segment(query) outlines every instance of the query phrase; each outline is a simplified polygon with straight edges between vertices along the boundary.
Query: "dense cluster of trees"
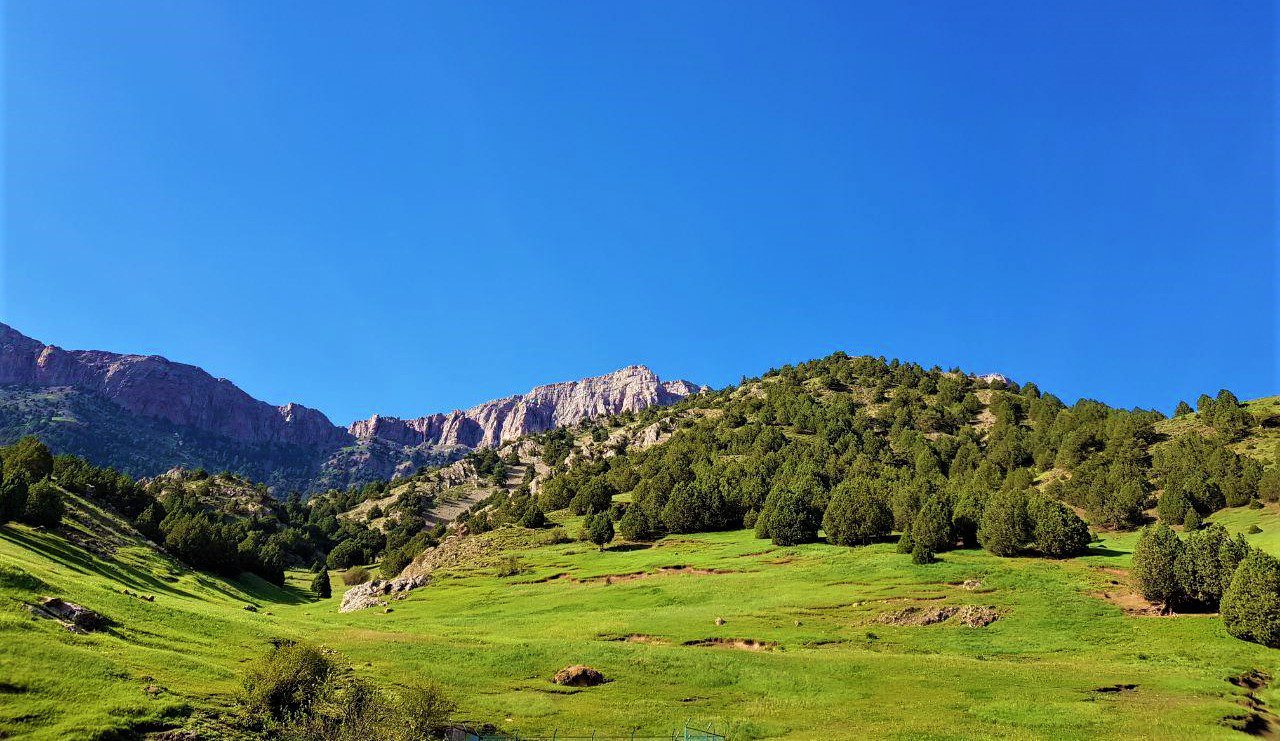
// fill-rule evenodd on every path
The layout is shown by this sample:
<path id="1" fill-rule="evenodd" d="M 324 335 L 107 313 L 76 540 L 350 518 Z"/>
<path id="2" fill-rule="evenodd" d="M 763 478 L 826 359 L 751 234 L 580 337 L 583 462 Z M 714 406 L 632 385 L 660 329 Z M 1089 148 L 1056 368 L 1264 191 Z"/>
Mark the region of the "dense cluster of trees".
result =
<path id="1" fill-rule="evenodd" d="M 12 445 L 0 448 L 0 524 L 15 520 L 38 526 L 56 527 L 62 519 L 65 507 L 61 490 L 53 482 L 55 460 L 47 447 L 34 437 L 24 437 Z"/>
<path id="2" fill-rule="evenodd" d="M 941 552 L 959 546 L 980 546 L 1000 555 L 1033 554 L 1063 558 L 1083 552 L 1091 538 L 1088 526 L 1126 529 L 1140 526 L 1162 487 L 1161 518 L 1180 525 L 1267 494 L 1280 500 L 1280 477 L 1226 446 L 1254 423 L 1230 392 L 1200 399 L 1201 417 L 1218 434 L 1185 436 L 1162 443 L 1154 425 L 1165 417 L 1156 411 L 1115 409 L 1088 399 L 1069 406 L 1030 383 L 1022 385 L 874 357 L 837 355 L 771 372 L 757 382 L 688 399 L 680 407 L 701 407 L 678 422 L 659 417 L 674 434 L 667 443 L 638 452 L 612 446 L 605 455 L 575 455 L 567 466 L 573 438 L 564 431 L 544 438 L 544 460 L 557 469 L 536 497 L 544 512 L 565 508 L 582 516 L 609 515 L 624 540 L 647 540 L 670 534 L 748 527 L 779 544 L 813 542 L 822 530 L 831 543 L 859 546 L 903 532 L 903 551 Z M 629 492 L 629 504 L 614 505 L 614 496 Z"/>

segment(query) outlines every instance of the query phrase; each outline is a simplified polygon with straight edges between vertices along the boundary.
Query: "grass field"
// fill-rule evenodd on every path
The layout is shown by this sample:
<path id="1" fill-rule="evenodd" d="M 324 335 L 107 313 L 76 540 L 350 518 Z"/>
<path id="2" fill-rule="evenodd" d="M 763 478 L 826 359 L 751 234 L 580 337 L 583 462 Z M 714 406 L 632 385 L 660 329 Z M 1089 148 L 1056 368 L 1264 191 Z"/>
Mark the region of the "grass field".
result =
<path id="1" fill-rule="evenodd" d="M 334 599 L 315 602 L 300 587 L 311 575 L 295 573 L 284 590 L 251 578 L 230 582 L 184 570 L 142 545 L 121 547 L 109 561 L 68 543 L 62 536 L 11 525 L 0 528 L 0 734 L 41 738 L 102 737 L 174 725 L 190 710 L 226 708 L 233 700 L 240 664 L 264 650 L 270 637 L 304 638 L 339 650 L 363 676 L 391 685 L 428 677 L 445 685 L 461 704 L 460 716 L 526 734 L 668 732 L 685 724 L 712 725 L 732 738 L 955 737 L 1051 738 L 1237 737 L 1222 719 L 1245 714 L 1242 691 L 1226 680 L 1247 670 L 1280 671 L 1280 653 L 1231 639 L 1215 616 L 1133 617 L 1097 594 L 1123 592 L 1132 534 L 1101 541 L 1088 557 L 1066 562 L 996 558 L 979 551 L 953 552 L 935 565 L 915 566 L 887 544 L 849 550 L 820 544 L 779 549 L 745 531 L 667 538 L 652 547 L 604 551 L 579 543 L 535 547 L 536 534 L 514 528 L 487 537 L 518 551 L 524 573 L 499 579 L 489 565 L 451 573 L 383 610 L 337 614 L 342 585 L 334 578 Z M 44 594 L 60 595 L 102 612 L 117 623 L 109 632 L 80 636 L 28 615 L 20 603 Z M 951 622 L 922 627 L 881 624 L 878 617 L 910 606 L 994 605 L 1004 616 L 985 629 Z M 1232 510 L 1217 517 L 1233 528 L 1259 524 L 1258 546 L 1280 545 L 1280 513 L 1268 510 Z M 547 681 L 556 670 L 580 662 L 598 668 L 612 681 L 590 689 L 561 688 Z M 691 644 L 711 639 L 750 639 L 765 650 Z M 156 596 L 153 603 L 121 593 L 125 589 Z M 1263 702 L 1279 701 L 1272 690 L 1260 691 Z"/>

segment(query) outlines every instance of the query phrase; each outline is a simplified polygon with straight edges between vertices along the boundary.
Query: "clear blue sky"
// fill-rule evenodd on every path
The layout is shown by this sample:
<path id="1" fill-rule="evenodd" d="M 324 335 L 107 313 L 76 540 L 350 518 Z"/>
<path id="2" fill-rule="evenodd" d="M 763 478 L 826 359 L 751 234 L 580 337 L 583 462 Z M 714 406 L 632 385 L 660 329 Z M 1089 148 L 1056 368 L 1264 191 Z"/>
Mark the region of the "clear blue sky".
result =
<path id="1" fill-rule="evenodd" d="M 1 318 L 34 337 L 66 347 L 154 353 L 201 366 L 276 404 L 291 400 L 319 408 L 340 424 L 372 413 L 421 415 L 633 363 L 715 386 L 840 349 L 1030 378 L 1063 396 L 1170 409 L 1177 400 L 1227 385 L 1243 397 L 1277 394 L 1276 16 L 1273 2 L 482 3 L 14 2 L 4 4 L 5 208 Z"/>

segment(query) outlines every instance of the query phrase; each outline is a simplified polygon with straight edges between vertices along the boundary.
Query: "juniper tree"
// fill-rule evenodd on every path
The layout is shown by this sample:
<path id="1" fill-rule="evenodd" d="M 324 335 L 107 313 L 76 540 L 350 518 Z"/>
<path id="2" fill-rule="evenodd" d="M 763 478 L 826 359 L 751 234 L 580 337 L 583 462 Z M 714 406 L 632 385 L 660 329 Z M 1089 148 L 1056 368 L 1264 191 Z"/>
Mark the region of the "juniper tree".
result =
<path id="1" fill-rule="evenodd" d="M 1225 594 L 1222 599 L 1220 611 L 1226 631 L 1234 637 L 1271 647 L 1280 647 L 1280 563 L 1274 557 L 1254 548 L 1239 565 Z"/>
<path id="2" fill-rule="evenodd" d="M 1177 535 L 1163 522 L 1153 527 L 1149 526 L 1142 531 L 1133 550 L 1131 572 L 1141 593 L 1150 601 L 1159 603 L 1167 610 L 1181 598 L 1182 592 L 1177 575 L 1176 562 L 1185 547 Z"/>

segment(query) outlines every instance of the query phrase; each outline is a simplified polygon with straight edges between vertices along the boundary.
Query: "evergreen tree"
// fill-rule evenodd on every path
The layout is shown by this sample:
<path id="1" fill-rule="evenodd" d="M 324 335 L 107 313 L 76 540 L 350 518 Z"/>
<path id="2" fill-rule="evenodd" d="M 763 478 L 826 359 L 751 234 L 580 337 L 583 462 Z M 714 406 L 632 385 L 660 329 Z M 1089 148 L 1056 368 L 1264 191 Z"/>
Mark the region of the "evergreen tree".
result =
<path id="1" fill-rule="evenodd" d="M 784 486 L 771 492 L 766 502 L 766 510 L 768 518 L 767 531 L 775 545 L 787 546 L 816 542 L 820 524 L 820 520 L 811 503 L 812 499 L 808 492 L 797 486 Z"/>
<path id="2" fill-rule="evenodd" d="M 954 543 L 954 536 L 951 529 L 951 514 L 949 505 L 944 496 L 934 495 L 928 499 L 914 519 L 912 525 L 912 537 L 915 548 L 923 548 L 932 553 L 950 550 Z"/>
<path id="3" fill-rule="evenodd" d="M 1183 596 L 1176 571 L 1176 562 L 1184 547 L 1183 543 L 1167 525 L 1161 523 L 1153 527 L 1149 526 L 1143 530 L 1138 539 L 1133 552 L 1131 573 L 1141 593 L 1150 601 L 1159 603 L 1167 610 Z"/>
<path id="4" fill-rule="evenodd" d="M 992 495 L 985 507 L 978 537 L 980 543 L 984 549 L 998 556 L 1015 556 L 1032 535 L 1031 525 L 1027 509 L 1027 498 L 1025 492 L 1020 490 L 1002 490 Z"/>
<path id="5" fill-rule="evenodd" d="M 908 530 L 903 531 L 897 543 L 896 550 L 898 553 L 907 554 L 912 553 L 914 549 L 914 545 L 909 528 Z"/>
<path id="6" fill-rule="evenodd" d="M 1221 525 L 1213 524 L 1202 530 L 1190 532 L 1174 564 L 1175 577 L 1181 593 L 1185 598 L 1208 607 L 1215 607 L 1221 599 L 1238 562 L 1231 557 L 1230 551 L 1224 552 L 1224 547 L 1230 547 L 1231 541 L 1225 529 Z"/>
<path id="7" fill-rule="evenodd" d="M 1065 558 L 1082 554 L 1087 549 L 1090 538 L 1088 525 L 1070 509 L 1061 503 L 1041 496 L 1032 499 L 1028 506 L 1028 515 L 1032 525 L 1032 540 L 1035 547 L 1041 554 L 1053 558 Z"/>
<path id="8" fill-rule="evenodd" d="M 1194 413 L 1192 408 L 1186 401 L 1180 401 L 1174 413 L 1174 417 L 1180 417 Z"/>
<path id="9" fill-rule="evenodd" d="M 65 510 L 62 493 L 57 487 L 47 480 L 42 480 L 30 486 L 28 492 L 22 519 L 29 524 L 48 527 L 56 527 L 60 522 Z"/>
<path id="10" fill-rule="evenodd" d="M 875 489 L 867 482 L 862 480 L 854 481 L 846 480 L 834 490 L 823 517 L 822 528 L 831 543 L 848 546 L 868 544 L 888 535 L 892 530 L 893 518 L 882 491 Z"/>
<path id="11" fill-rule="evenodd" d="M 1184 532 L 1193 532 L 1201 528 L 1202 520 L 1197 510 L 1193 507 L 1188 507 L 1183 522 Z"/>
<path id="12" fill-rule="evenodd" d="M 913 563 L 919 565 L 923 565 L 932 563 L 936 560 L 934 552 L 920 542 L 916 542 L 913 546 L 911 553 Z"/>
<path id="13" fill-rule="evenodd" d="M 1254 548 L 1239 565 L 1221 602 L 1221 613 L 1224 625 L 1228 633 L 1237 638 L 1275 648 L 1280 646 L 1280 563 L 1274 557 Z"/>
<path id="14" fill-rule="evenodd" d="M 612 520 L 606 512 L 588 516 L 584 523 L 585 533 L 588 540 L 603 550 L 605 545 L 613 540 L 615 534 Z"/>
<path id="15" fill-rule="evenodd" d="M 329 575 L 327 571 L 321 571 L 316 573 L 314 578 L 311 583 L 311 590 L 318 598 L 327 599 L 331 597 L 331 587 Z"/>
<path id="16" fill-rule="evenodd" d="M 548 521 L 543 511 L 536 501 L 530 503 L 526 508 L 521 516 L 519 524 L 523 527 L 532 529 L 536 529 L 545 527 Z"/>

